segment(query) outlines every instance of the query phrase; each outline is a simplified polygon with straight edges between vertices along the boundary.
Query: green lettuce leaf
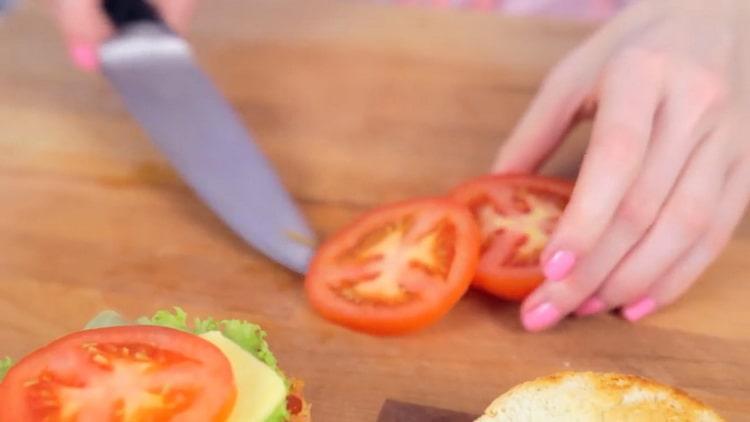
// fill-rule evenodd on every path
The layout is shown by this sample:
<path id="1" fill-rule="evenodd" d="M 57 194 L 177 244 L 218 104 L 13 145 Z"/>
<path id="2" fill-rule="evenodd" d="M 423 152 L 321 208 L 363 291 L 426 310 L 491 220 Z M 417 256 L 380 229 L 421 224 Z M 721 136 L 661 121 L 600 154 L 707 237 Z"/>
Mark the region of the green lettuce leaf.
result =
<path id="1" fill-rule="evenodd" d="M 234 342 L 273 369 L 283 375 L 278 367 L 277 361 L 272 353 L 266 340 L 267 334 L 257 325 L 245 321 L 233 319 L 217 321 L 211 318 L 204 319 L 194 318 L 191 325 L 186 314 L 180 307 L 175 307 L 173 311 L 163 310 L 157 311 L 152 318 L 142 317 L 137 320 L 138 324 L 163 326 L 199 335 L 211 331 L 219 331 L 226 337 Z"/>
<path id="2" fill-rule="evenodd" d="M 84 329 L 105 328 L 117 326 L 124 326 L 129 324 L 119 313 L 111 310 L 106 310 L 101 312 L 97 315 L 85 325 Z"/>
<path id="3" fill-rule="evenodd" d="M 0 382 L 3 379 L 13 363 L 10 357 L 6 357 L 2 359 L 0 359 Z"/>

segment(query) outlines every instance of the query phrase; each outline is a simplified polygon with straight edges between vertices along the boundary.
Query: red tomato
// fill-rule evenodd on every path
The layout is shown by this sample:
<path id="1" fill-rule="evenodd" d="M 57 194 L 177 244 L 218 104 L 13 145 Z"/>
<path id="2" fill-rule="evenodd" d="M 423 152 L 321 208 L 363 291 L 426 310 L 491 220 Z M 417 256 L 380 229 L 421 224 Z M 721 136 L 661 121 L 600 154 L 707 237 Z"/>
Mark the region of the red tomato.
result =
<path id="1" fill-rule="evenodd" d="M 229 361 L 218 348 L 197 336 L 172 329 L 152 326 L 126 326 L 87 330 L 68 335 L 28 355 L 11 368 L 0 385 L 0 421 L 46 422 L 103 421 L 133 422 L 138 421 L 224 421 L 232 409 L 237 394 Z"/>
<path id="2" fill-rule="evenodd" d="M 419 329 L 437 321 L 451 309 L 469 287 L 477 263 L 479 247 L 479 231 L 468 209 L 448 199 L 436 198 L 416 200 L 383 207 L 371 211 L 324 243 L 313 260 L 305 282 L 307 293 L 312 306 L 328 319 L 351 328 L 375 334 L 399 334 Z"/>
<path id="3" fill-rule="evenodd" d="M 539 264 L 539 256 L 571 195 L 573 184 L 568 181 L 537 176 L 511 176 L 495 175 L 477 178 L 458 187 L 451 196 L 470 208 L 479 225 L 482 235 L 481 255 L 474 283 L 478 287 L 502 298 L 520 301 L 544 280 Z"/>

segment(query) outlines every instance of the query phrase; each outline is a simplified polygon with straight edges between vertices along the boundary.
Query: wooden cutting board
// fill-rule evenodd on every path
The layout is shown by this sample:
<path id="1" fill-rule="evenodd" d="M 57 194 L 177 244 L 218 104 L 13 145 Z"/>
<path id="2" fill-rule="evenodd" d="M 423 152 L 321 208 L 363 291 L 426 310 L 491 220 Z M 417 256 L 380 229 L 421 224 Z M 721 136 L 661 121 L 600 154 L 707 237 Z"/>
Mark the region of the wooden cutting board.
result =
<path id="1" fill-rule="evenodd" d="M 196 314 L 250 319 L 263 325 L 285 370 L 307 381 L 307 392 L 317 421 L 375 421 L 386 398 L 477 415 L 497 395 L 518 382 L 560 370 L 612 370 L 648 376 L 685 389 L 719 409 L 730 420 L 750 420 L 750 225 L 745 222 L 727 251 L 683 301 L 635 326 L 610 315 L 566 322 L 552 332 L 528 335 L 519 328 L 516 306 L 471 292 L 445 320 L 421 333 L 399 338 L 373 338 L 325 323 L 307 307 L 299 278 L 262 258 L 237 239 L 189 192 L 136 126 L 101 78 L 72 71 L 41 1 L 29 1 L 0 24 L 0 353 L 18 357 L 59 335 L 82 327 L 86 320 L 103 308 L 114 308 L 132 317 L 177 304 Z M 487 169 L 498 146 L 518 118 L 545 72 L 593 28 L 578 24 L 537 20 L 519 20 L 469 12 L 392 7 L 359 1 L 291 0 L 244 1 L 217 0 L 203 2 L 191 36 L 202 62 L 250 126 L 322 237 L 373 205 L 419 195 L 434 195 Z M 554 159 L 547 171 L 572 173 L 585 129 Z"/>

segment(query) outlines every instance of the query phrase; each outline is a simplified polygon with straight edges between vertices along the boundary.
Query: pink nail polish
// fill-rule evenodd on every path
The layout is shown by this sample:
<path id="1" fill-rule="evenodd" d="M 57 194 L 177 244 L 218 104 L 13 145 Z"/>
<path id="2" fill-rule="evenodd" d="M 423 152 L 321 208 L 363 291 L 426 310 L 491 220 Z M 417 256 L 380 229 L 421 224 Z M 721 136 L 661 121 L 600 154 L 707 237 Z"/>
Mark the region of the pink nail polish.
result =
<path id="1" fill-rule="evenodd" d="M 629 321 L 633 322 L 637 321 L 641 319 L 645 316 L 653 312 L 656 308 L 656 302 L 652 299 L 648 297 L 645 297 L 625 307 L 624 307 L 621 313 L 623 317 Z"/>
<path id="2" fill-rule="evenodd" d="M 522 323 L 526 330 L 534 332 L 543 330 L 555 324 L 561 317 L 561 313 L 551 303 L 547 302 L 539 305 L 528 312 L 522 315 Z"/>
<path id="3" fill-rule="evenodd" d="M 567 276 L 568 276 L 576 261 L 575 255 L 572 252 L 563 250 L 558 250 L 552 254 L 548 260 L 544 263 L 543 270 L 544 275 L 548 280 L 557 281 L 561 280 Z"/>
<path id="4" fill-rule="evenodd" d="M 78 69 L 89 72 L 98 69 L 98 57 L 92 45 L 81 43 L 73 44 L 69 49 L 70 56 L 74 64 Z"/>
<path id="5" fill-rule="evenodd" d="M 581 316 L 586 316 L 593 315 L 599 313 L 605 309 L 606 305 L 602 300 L 596 297 L 591 297 L 582 304 L 575 312 L 576 315 Z"/>

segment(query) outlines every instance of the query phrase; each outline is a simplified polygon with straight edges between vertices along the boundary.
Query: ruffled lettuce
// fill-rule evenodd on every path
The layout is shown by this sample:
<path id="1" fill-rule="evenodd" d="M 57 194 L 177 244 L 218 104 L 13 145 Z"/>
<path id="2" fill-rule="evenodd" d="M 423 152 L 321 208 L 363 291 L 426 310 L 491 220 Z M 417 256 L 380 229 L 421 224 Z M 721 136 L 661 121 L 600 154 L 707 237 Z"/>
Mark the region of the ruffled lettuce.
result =
<path id="1" fill-rule="evenodd" d="M 106 310 L 101 312 L 97 315 L 85 325 L 84 329 L 105 328 L 119 326 L 123 326 L 128 325 L 128 321 L 127 321 L 118 313 L 114 311 L 110 310 Z"/>
<path id="2" fill-rule="evenodd" d="M 267 334 L 257 325 L 245 321 L 233 319 L 225 320 L 215 320 L 211 318 L 204 319 L 194 318 L 191 325 L 186 314 L 180 307 L 175 307 L 173 311 L 163 310 L 157 311 L 152 318 L 141 317 L 136 321 L 140 324 L 164 326 L 199 335 L 211 331 L 220 331 L 223 335 L 237 344 L 280 374 L 286 379 L 278 368 L 277 361 L 271 352 L 265 339 Z"/>

